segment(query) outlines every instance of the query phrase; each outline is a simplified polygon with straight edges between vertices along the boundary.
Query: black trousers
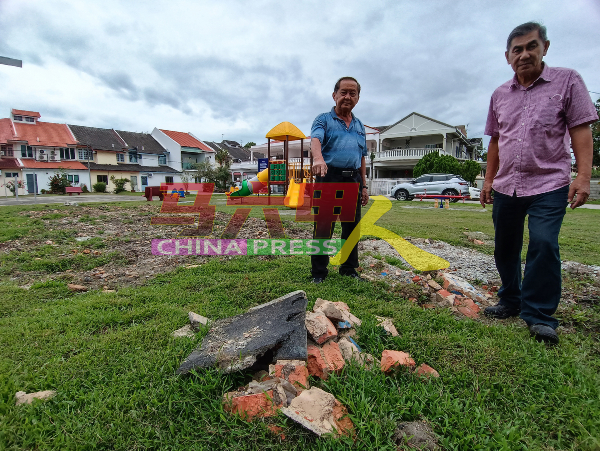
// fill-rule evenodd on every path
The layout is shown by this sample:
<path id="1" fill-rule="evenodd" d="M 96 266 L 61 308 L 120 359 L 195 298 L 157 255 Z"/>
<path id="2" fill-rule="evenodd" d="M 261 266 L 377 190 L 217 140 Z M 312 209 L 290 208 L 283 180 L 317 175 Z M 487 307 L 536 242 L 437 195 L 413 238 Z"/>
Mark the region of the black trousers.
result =
<path id="1" fill-rule="evenodd" d="M 354 220 L 353 222 L 341 222 L 342 231 L 341 236 L 342 239 L 348 239 L 353 230 L 357 227 L 361 219 L 362 197 L 362 179 L 359 170 L 355 170 L 353 175 L 349 176 L 342 175 L 341 171 L 334 168 L 328 168 L 328 172 L 324 177 L 316 176 L 316 183 L 358 183 L 359 187 Z M 311 272 L 313 278 L 325 278 L 328 274 L 329 255 L 311 255 Z M 356 269 L 359 265 L 358 258 L 358 249 L 356 245 L 352 250 L 347 260 L 339 267 L 339 274 L 346 275 L 356 273 Z M 336 224 L 332 222 L 328 237 L 316 237 L 317 224 L 315 221 L 313 232 L 313 238 L 323 239 L 332 237 L 335 225 Z"/>

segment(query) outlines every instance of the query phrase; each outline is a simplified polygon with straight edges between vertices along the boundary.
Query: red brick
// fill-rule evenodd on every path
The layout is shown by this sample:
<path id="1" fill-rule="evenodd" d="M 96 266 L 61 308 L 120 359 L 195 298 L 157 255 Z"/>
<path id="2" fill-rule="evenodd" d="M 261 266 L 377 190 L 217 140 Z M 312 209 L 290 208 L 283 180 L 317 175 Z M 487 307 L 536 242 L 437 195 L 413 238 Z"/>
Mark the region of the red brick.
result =
<path id="1" fill-rule="evenodd" d="M 308 332 L 317 344 L 321 344 L 332 338 L 337 336 L 337 330 L 331 321 L 322 313 L 307 312 L 306 317 L 305 324 Z"/>
<path id="2" fill-rule="evenodd" d="M 461 307 L 463 306 L 459 307 L 458 306 L 458 311 L 464 315 L 468 317 L 473 319 L 477 319 L 479 315 L 467 307 Z"/>
<path id="3" fill-rule="evenodd" d="M 329 367 L 323 356 L 321 354 L 321 349 L 317 346 L 309 344 L 307 347 L 307 368 L 310 375 L 317 377 L 324 380 L 328 377 Z"/>
<path id="4" fill-rule="evenodd" d="M 499 287 L 497 286 L 492 286 L 491 289 L 492 292 L 497 292 L 499 289 Z"/>
<path id="5" fill-rule="evenodd" d="M 330 341 L 322 346 L 321 350 L 324 357 L 329 366 L 329 370 L 333 372 L 340 372 L 345 364 L 340 348 L 336 342 Z"/>
<path id="6" fill-rule="evenodd" d="M 438 372 L 427 364 L 421 364 L 415 371 L 415 372 L 418 376 L 439 378 L 440 377 Z"/>
<path id="7" fill-rule="evenodd" d="M 416 366 L 414 359 L 411 358 L 409 354 L 404 352 L 398 351 L 388 350 L 384 350 L 382 354 L 381 363 L 381 370 L 384 372 L 389 372 L 401 366 L 405 366 L 412 369 Z"/>
<path id="8" fill-rule="evenodd" d="M 468 298 L 461 300 L 461 304 L 476 313 L 479 313 L 481 309 L 480 308 L 474 301 Z"/>
<path id="9" fill-rule="evenodd" d="M 279 409 L 283 405 L 274 405 L 273 394 L 273 390 L 269 390 L 264 393 L 246 395 L 234 397 L 230 394 L 226 394 L 224 398 L 224 409 L 234 414 L 237 413 L 243 418 L 250 420 L 256 417 L 268 417 L 276 415 L 278 407 Z"/>
<path id="10" fill-rule="evenodd" d="M 280 440 L 285 440 L 285 436 L 283 433 L 283 428 L 272 424 L 268 425 L 267 426 L 267 427 L 272 434 L 277 435 L 282 439 Z"/>
<path id="11" fill-rule="evenodd" d="M 448 305 L 450 306 L 454 305 L 454 301 L 455 295 L 451 293 L 445 289 L 443 289 L 436 292 L 436 301 L 444 305 Z"/>
<path id="12" fill-rule="evenodd" d="M 482 285 L 482 287 L 480 287 L 484 290 L 487 290 L 488 288 L 488 286 L 486 285 Z"/>
<path id="13" fill-rule="evenodd" d="M 271 365 L 269 369 L 271 374 L 275 376 L 286 380 L 293 384 L 296 388 L 303 389 L 309 388 L 308 377 L 309 373 L 305 362 L 299 361 L 278 361 L 275 365 Z"/>
<path id="14" fill-rule="evenodd" d="M 412 281 L 416 283 L 420 281 L 422 279 L 418 276 L 414 276 L 412 279 Z"/>

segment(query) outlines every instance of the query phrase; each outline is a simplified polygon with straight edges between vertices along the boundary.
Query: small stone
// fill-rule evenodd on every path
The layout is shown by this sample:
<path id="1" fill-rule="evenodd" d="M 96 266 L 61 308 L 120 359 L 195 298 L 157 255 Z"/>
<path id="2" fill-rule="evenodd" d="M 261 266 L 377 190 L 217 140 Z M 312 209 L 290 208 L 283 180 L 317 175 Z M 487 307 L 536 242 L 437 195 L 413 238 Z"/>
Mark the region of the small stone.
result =
<path id="1" fill-rule="evenodd" d="M 71 291 L 80 292 L 84 292 L 88 291 L 88 288 L 84 286 L 76 284 L 68 284 L 67 286 Z"/>
<path id="2" fill-rule="evenodd" d="M 105 289 L 101 292 L 106 293 L 115 293 L 116 291 L 117 290 L 109 289 Z"/>
<path id="3" fill-rule="evenodd" d="M 442 288 L 435 280 L 431 279 L 432 280 L 428 280 L 428 285 L 433 289 L 437 291 L 441 290 Z"/>
<path id="4" fill-rule="evenodd" d="M 195 336 L 194 332 L 189 324 L 188 324 L 177 330 L 172 333 L 171 335 L 176 338 L 185 337 L 192 338 Z"/>
<path id="5" fill-rule="evenodd" d="M 422 364 L 416 368 L 415 373 L 416 375 L 426 377 L 433 377 L 438 378 L 440 377 L 438 372 L 427 364 Z"/>
<path id="6" fill-rule="evenodd" d="M 49 240 L 45 241 L 45 244 L 48 245 L 52 245 L 53 243 L 53 241 Z"/>
<path id="7" fill-rule="evenodd" d="M 360 353 L 359 349 L 349 340 L 347 338 L 343 338 L 338 340 L 338 346 L 345 361 L 358 360 Z"/>
<path id="8" fill-rule="evenodd" d="M 91 250 L 89 249 L 84 249 L 82 252 L 85 254 L 90 254 L 91 252 Z"/>
<path id="9" fill-rule="evenodd" d="M 400 446 L 399 449 L 407 448 L 431 451 L 435 451 L 439 449 L 437 438 L 430 426 L 423 422 L 415 421 L 399 424 L 393 435 L 393 439 L 396 444 Z"/>
<path id="10" fill-rule="evenodd" d="M 388 350 L 384 350 L 382 354 L 381 363 L 381 371 L 388 373 L 402 366 L 407 367 L 412 370 L 416 365 L 414 359 L 411 358 L 409 354 L 404 352 L 398 351 Z"/>
<path id="11" fill-rule="evenodd" d="M 376 316 L 376 320 L 378 321 L 378 325 L 382 327 L 386 332 L 394 337 L 399 336 L 399 334 L 396 329 L 391 318 L 388 318 Z"/>
<path id="12" fill-rule="evenodd" d="M 200 330 L 200 325 L 206 326 L 208 324 L 209 320 L 209 319 L 205 317 L 190 311 L 188 314 L 189 321 L 191 326 L 196 332 Z"/>
<path id="13" fill-rule="evenodd" d="M 477 245 L 483 245 L 484 243 L 483 241 L 476 239 L 472 241 L 474 242 L 473 243 Z"/>
<path id="14" fill-rule="evenodd" d="M 53 390 L 48 390 L 44 391 L 36 392 L 27 394 L 27 393 L 23 391 L 19 391 L 15 394 L 16 402 L 16 406 L 24 404 L 32 404 L 34 399 L 38 399 L 44 401 L 49 399 L 55 396 L 57 392 Z"/>

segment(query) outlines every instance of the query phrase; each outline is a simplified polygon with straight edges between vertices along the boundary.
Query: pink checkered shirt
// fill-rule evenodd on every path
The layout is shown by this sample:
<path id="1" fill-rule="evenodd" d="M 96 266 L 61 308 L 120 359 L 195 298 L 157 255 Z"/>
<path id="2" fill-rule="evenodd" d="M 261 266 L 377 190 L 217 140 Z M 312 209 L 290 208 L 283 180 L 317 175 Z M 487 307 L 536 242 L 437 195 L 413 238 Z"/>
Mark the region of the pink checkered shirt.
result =
<path id="1" fill-rule="evenodd" d="M 496 89 L 491 98 L 485 131 L 486 136 L 499 137 L 499 169 L 494 179 L 493 189 L 505 195 L 529 196 L 556 190 L 571 183 L 571 162 L 569 129 L 582 124 L 591 123 L 599 119 L 582 77 L 575 71 L 565 68 L 551 68 L 546 63 L 539 78 L 527 88 L 523 88 L 518 82 L 516 76 Z"/>

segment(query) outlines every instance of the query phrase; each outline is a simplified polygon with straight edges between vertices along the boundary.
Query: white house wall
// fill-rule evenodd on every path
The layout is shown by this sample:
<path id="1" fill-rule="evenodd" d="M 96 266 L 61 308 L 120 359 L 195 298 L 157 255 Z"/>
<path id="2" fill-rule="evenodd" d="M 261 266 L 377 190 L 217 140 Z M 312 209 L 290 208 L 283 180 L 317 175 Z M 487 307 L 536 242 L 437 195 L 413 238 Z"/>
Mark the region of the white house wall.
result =
<path id="1" fill-rule="evenodd" d="M 182 163 L 181 146 L 177 142 L 161 131 L 155 127 L 151 134 L 151 136 L 159 142 L 169 153 L 167 156 L 167 162 L 168 166 L 178 171 L 182 171 Z"/>

